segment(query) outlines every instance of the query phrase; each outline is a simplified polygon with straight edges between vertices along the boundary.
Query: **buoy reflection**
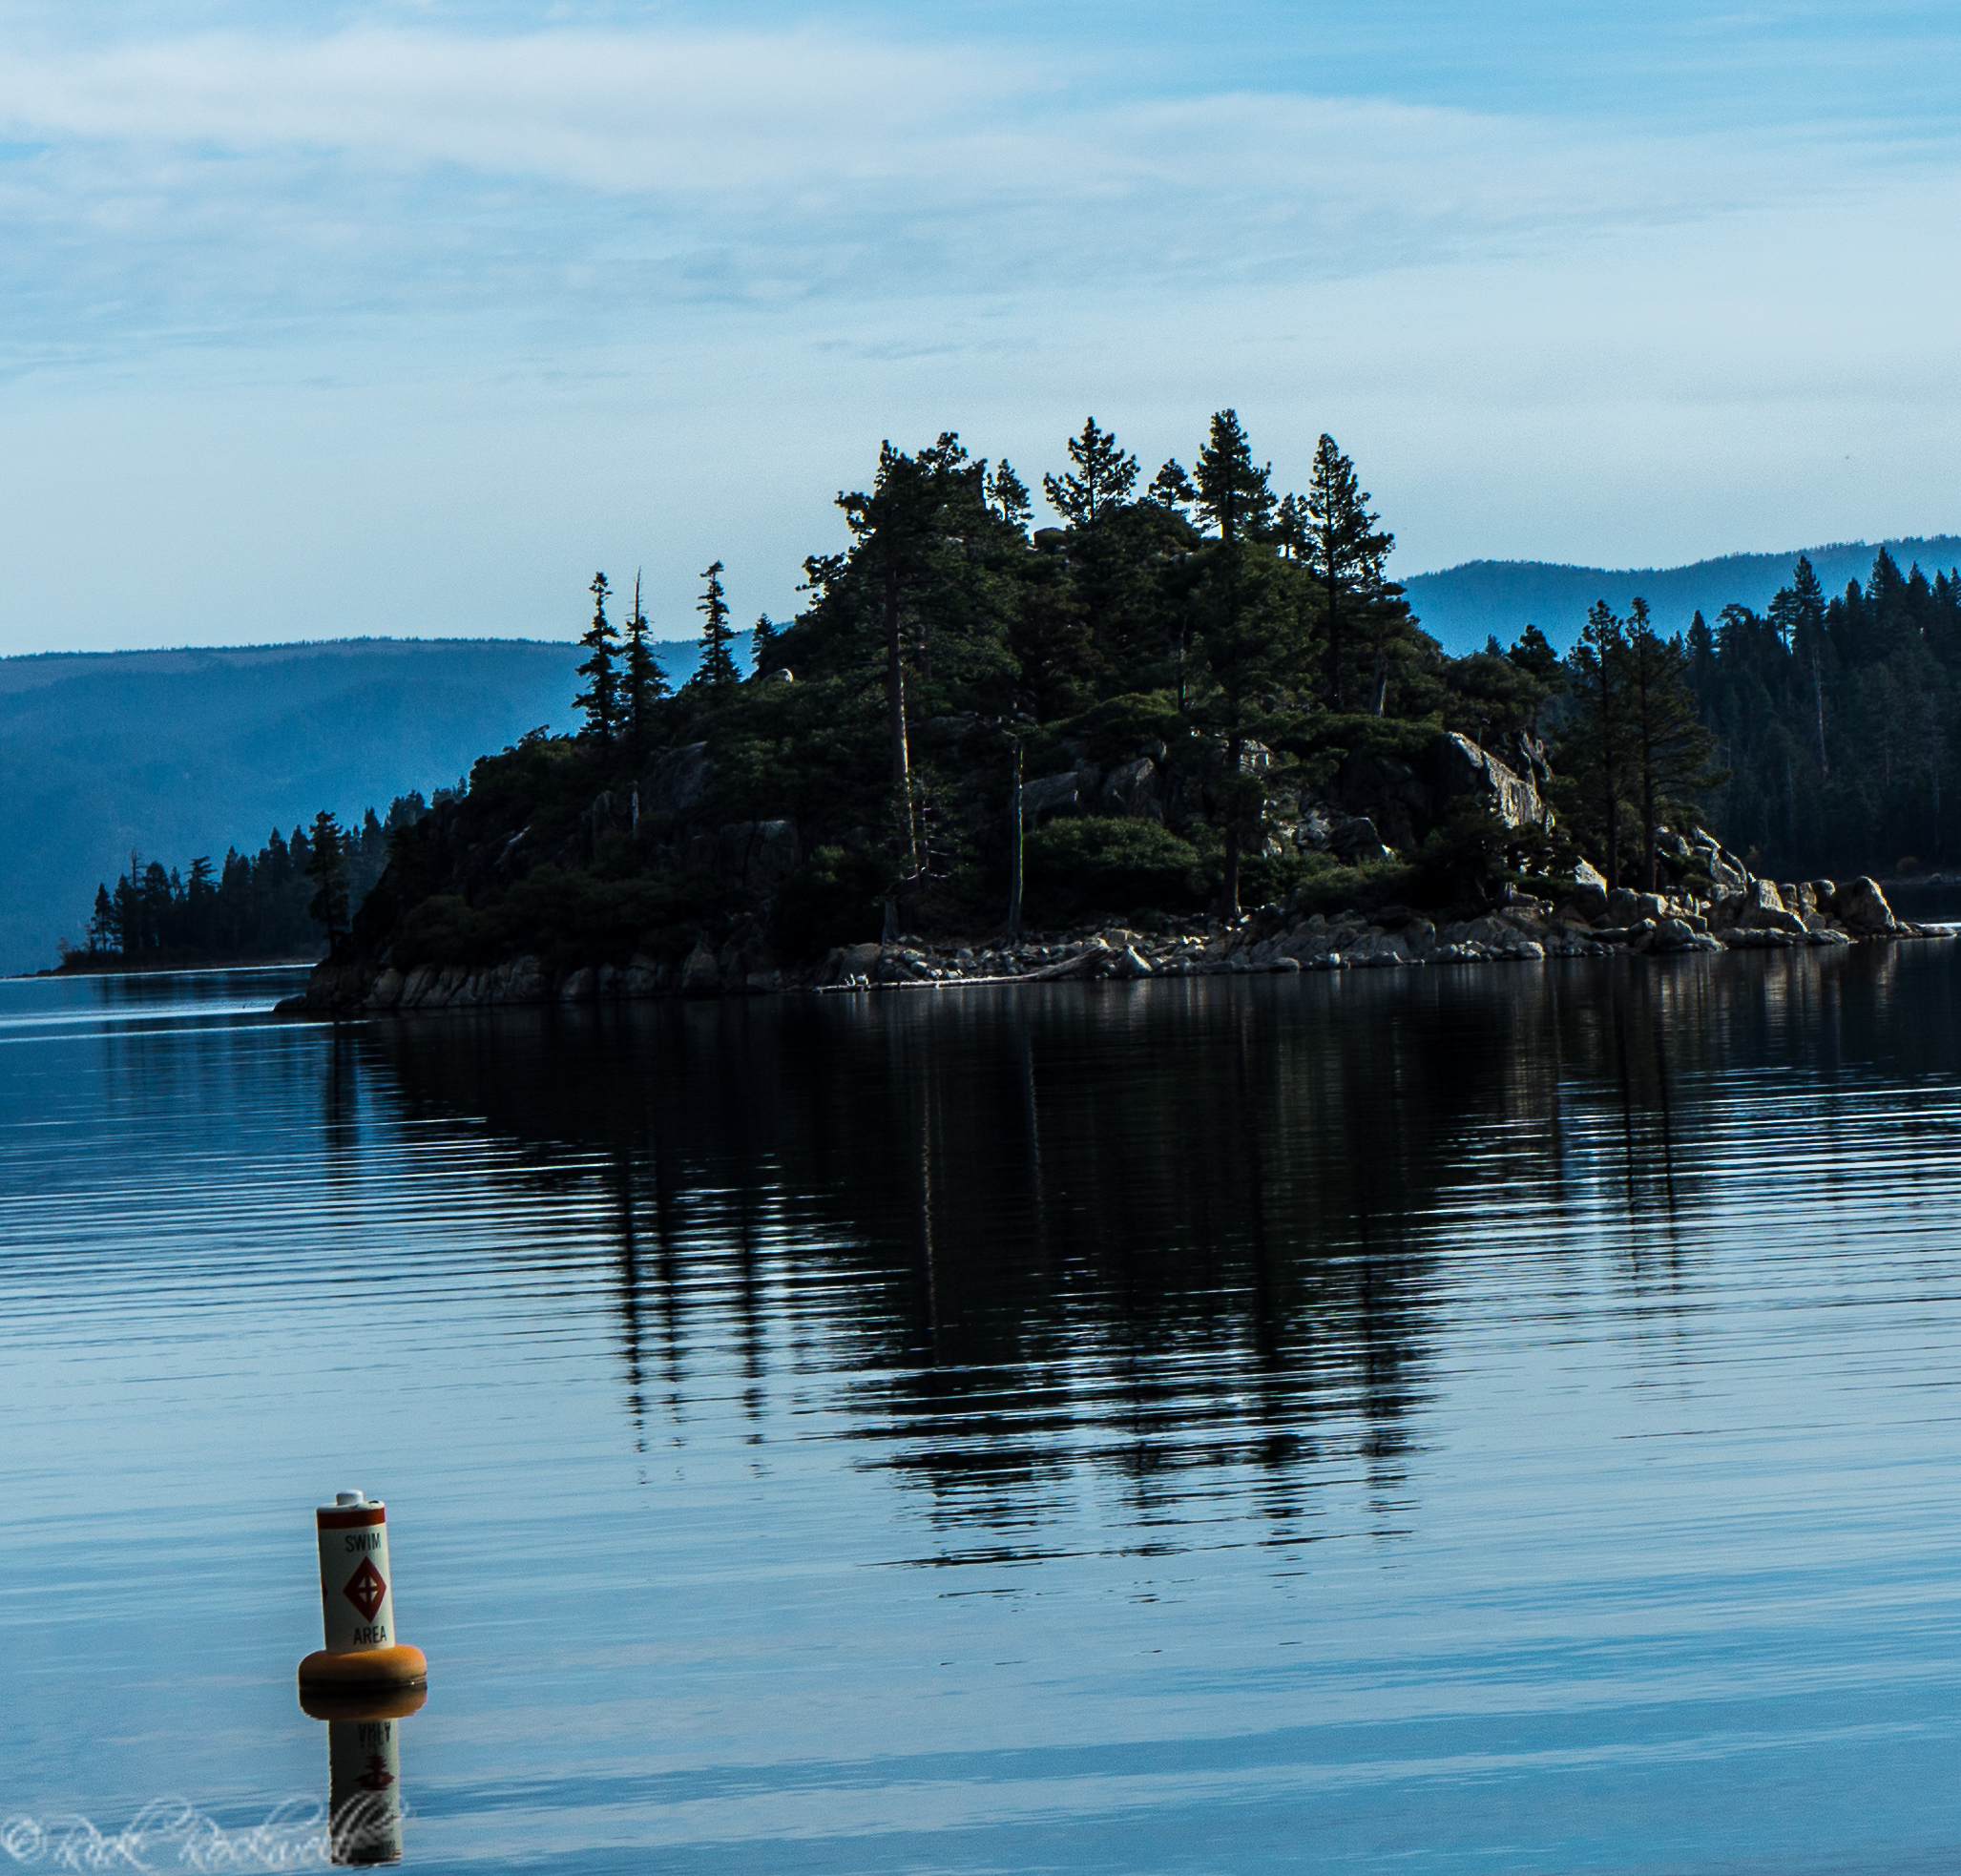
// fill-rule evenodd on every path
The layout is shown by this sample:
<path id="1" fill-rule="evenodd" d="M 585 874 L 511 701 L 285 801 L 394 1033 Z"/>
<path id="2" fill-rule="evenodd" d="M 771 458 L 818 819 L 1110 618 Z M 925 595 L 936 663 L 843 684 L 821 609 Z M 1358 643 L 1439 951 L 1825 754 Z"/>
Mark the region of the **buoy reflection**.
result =
<path id="1" fill-rule="evenodd" d="M 403 1803 L 400 1745 L 401 1720 L 420 1708 L 428 1699 L 426 1687 L 364 1698 L 353 1694 L 323 1695 L 309 1690 L 301 1697 L 303 1709 L 312 1717 L 326 1721 L 328 1734 L 330 1861 L 334 1866 L 376 1866 L 399 1862 L 403 1854 Z"/>

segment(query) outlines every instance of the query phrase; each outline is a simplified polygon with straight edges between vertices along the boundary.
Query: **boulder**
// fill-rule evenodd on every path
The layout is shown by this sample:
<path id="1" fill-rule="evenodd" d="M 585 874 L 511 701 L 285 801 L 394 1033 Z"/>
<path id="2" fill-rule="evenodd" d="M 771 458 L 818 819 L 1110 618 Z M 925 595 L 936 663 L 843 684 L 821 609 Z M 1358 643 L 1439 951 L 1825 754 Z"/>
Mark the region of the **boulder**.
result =
<path id="1" fill-rule="evenodd" d="M 389 969 L 379 973 L 369 990 L 366 1001 L 371 1008 L 385 1011 L 395 1008 L 402 996 L 405 980 L 402 972 Z"/>
<path id="2" fill-rule="evenodd" d="M 714 778 L 706 741 L 678 746 L 656 762 L 638 783 L 641 814 L 682 819 L 700 805 Z"/>
<path id="3" fill-rule="evenodd" d="M 699 996 L 719 994 L 721 987 L 720 969 L 715 953 L 703 939 L 699 939 L 682 968 L 681 989 L 683 995 Z"/>
<path id="4" fill-rule="evenodd" d="M 1103 811 L 1111 815 L 1163 819 L 1158 767 L 1149 756 L 1141 756 L 1135 761 L 1113 769 L 1103 782 L 1100 802 Z"/>
<path id="5" fill-rule="evenodd" d="M 534 955 L 523 955 L 511 961 L 503 992 L 505 999 L 511 1002 L 534 1002 L 543 999 L 546 990 L 546 981 L 541 960 Z"/>
<path id="6" fill-rule="evenodd" d="M 1878 884 L 1870 877 L 1862 877 L 1839 886 L 1834 894 L 1831 907 L 1832 916 L 1851 932 L 1862 935 L 1890 932 L 1899 928 L 1899 924 Z"/>
<path id="7" fill-rule="evenodd" d="M 1585 873 L 1595 875 L 1592 879 L 1582 878 L 1576 870 L 1575 890 L 1561 905 L 1555 915 L 1590 924 L 1608 915 L 1609 896 L 1599 876 L 1589 866 L 1584 868 Z"/>
<path id="8" fill-rule="evenodd" d="M 1552 825 L 1552 813 L 1534 784 L 1460 733 L 1441 732 L 1431 747 L 1433 818 L 1441 820 L 1453 801 L 1462 796 L 1483 797 L 1506 826 Z"/>
<path id="9" fill-rule="evenodd" d="M 1617 925 L 1633 925 L 1647 920 L 1659 920 L 1669 916 L 1669 906 L 1661 896 L 1622 887 L 1606 894 L 1606 914 Z"/>
<path id="10" fill-rule="evenodd" d="M 1770 930 L 1797 936 L 1805 935 L 1806 928 L 1803 917 L 1786 906 L 1777 886 L 1773 882 L 1759 879 L 1749 882 L 1733 915 L 1738 926 L 1746 929 Z"/>
<path id="11" fill-rule="evenodd" d="M 1346 864 L 1352 865 L 1364 860 L 1386 857 L 1391 852 L 1381 838 L 1374 823 L 1366 817 L 1349 817 L 1337 822 L 1328 831 L 1325 846 Z"/>
<path id="12" fill-rule="evenodd" d="M 1597 888 L 1605 898 L 1606 878 L 1589 862 L 1582 858 L 1575 864 L 1575 876 L 1576 888 Z"/>
<path id="13" fill-rule="evenodd" d="M 558 991 L 559 999 L 566 1002 L 590 1001 L 597 992 L 596 972 L 593 967 L 585 967 L 574 970 L 567 975 Z"/>
<path id="14" fill-rule="evenodd" d="M 1320 803 L 1304 801 L 1301 805 L 1301 818 L 1294 827 L 1293 836 L 1296 846 L 1303 851 L 1321 851 L 1328 849 L 1333 826 L 1345 818 L 1341 813 Z"/>
<path id="15" fill-rule="evenodd" d="M 1071 770 L 1024 782 L 1021 792 L 1021 811 L 1025 823 L 1034 823 L 1044 814 L 1081 806 L 1082 776 L 1079 771 Z"/>
<path id="16" fill-rule="evenodd" d="M 1677 917 L 1666 917 L 1657 923 L 1651 940 L 1651 948 L 1657 951 L 1679 952 L 1694 951 L 1717 951 L 1724 948 L 1721 942 L 1706 934 L 1699 932 L 1684 920 Z"/>
<path id="17" fill-rule="evenodd" d="M 883 953 L 883 947 L 878 942 L 866 942 L 842 948 L 838 954 L 840 965 L 845 975 L 868 976 L 876 970 Z"/>
<path id="18" fill-rule="evenodd" d="M 1399 935 L 1367 929 L 1342 949 L 1344 962 L 1353 968 L 1379 968 L 1406 966 L 1419 961 L 1414 952 Z"/>

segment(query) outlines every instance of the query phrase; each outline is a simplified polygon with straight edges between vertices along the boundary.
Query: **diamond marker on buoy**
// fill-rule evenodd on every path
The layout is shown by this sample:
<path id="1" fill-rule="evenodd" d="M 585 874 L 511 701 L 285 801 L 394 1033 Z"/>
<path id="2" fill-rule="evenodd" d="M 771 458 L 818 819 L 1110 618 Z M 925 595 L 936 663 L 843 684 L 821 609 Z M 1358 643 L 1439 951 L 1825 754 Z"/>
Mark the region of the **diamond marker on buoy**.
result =
<path id="1" fill-rule="evenodd" d="M 344 1587 L 343 1593 L 369 1624 L 373 1624 L 376 1613 L 387 1595 L 386 1583 L 370 1560 L 365 1558 L 358 1569 Z"/>

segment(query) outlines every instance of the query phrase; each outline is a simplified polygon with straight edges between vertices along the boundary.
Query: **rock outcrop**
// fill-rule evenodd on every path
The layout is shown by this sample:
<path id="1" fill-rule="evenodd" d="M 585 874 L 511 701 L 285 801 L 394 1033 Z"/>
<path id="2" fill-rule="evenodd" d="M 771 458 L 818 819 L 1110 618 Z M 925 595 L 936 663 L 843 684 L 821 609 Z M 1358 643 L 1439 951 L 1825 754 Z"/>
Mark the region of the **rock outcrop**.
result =
<path id="1" fill-rule="evenodd" d="M 637 953 L 628 967 L 590 966 L 553 972 L 532 955 L 479 969 L 425 965 L 407 972 L 345 964 L 318 966 L 304 996 L 281 1007 L 291 1014 L 373 1015 L 538 1003 L 588 1004 L 667 996 L 714 997 L 792 989 L 838 991 L 1009 982 L 1046 984 L 1103 980 L 1419 968 L 1627 954 L 1662 955 L 1832 946 L 1929 934 L 1894 916 L 1876 882 L 1864 878 L 1838 886 L 1817 881 L 1785 889 L 1763 881 L 1704 911 L 1670 896 L 1580 886 L 1556 907 L 1521 894 L 1473 918 L 1436 922 L 1404 908 L 1292 917 L 1277 907 L 1233 923 L 1190 918 L 1150 934 L 1115 927 L 1015 943 L 866 943 L 838 948 L 815 968 L 788 973 L 774 965 L 761 923 L 740 920 L 719 950 L 704 938 L 678 961 Z"/>

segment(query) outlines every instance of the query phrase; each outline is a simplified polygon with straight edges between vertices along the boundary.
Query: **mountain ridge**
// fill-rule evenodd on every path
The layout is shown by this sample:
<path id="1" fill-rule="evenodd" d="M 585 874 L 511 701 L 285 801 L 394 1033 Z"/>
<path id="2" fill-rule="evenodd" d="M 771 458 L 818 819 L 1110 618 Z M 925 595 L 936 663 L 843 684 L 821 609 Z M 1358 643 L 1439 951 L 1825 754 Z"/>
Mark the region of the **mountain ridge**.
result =
<path id="1" fill-rule="evenodd" d="M 0 659 L 0 865 L 13 887 L 0 904 L 0 973 L 53 965 L 59 942 L 81 943 L 96 886 L 127 868 L 133 848 L 180 869 L 197 855 L 257 850 L 274 825 L 288 833 L 325 806 L 347 821 L 406 792 L 453 785 L 479 756 L 507 746 L 536 726 L 569 727 L 582 650 L 574 641 L 522 639 L 405 639 L 371 636 L 233 647 L 176 647 L 134 651 L 24 654 Z M 652 648 L 673 682 L 685 681 L 699 656 L 694 641 L 670 641 Z"/>
<path id="2" fill-rule="evenodd" d="M 1572 647 L 1590 607 L 1600 598 L 1624 615 L 1636 595 L 1646 598 L 1659 628 L 1669 635 L 1685 629 L 1698 609 L 1713 626 L 1724 604 L 1742 603 L 1762 613 L 1776 591 L 1787 583 L 1799 555 L 1808 556 L 1828 595 L 1841 591 L 1851 578 L 1865 581 L 1876 553 L 1884 547 L 1905 569 L 1917 562 L 1929 576 L 1961 563 L 1961 534 L 1940 534 L 1826 544 L 1777 552 L 1741 552 L 1666 568 L 1607 569 L 1566 562 L 1480 559 L 1408 576 L 1401 582 L 1421 623 L 1450 653 L 1462 655 L 1481 649 L 1489 635 L 1509 645 L 1529 622 L 1537 626 L 1561 653 Z"/>

